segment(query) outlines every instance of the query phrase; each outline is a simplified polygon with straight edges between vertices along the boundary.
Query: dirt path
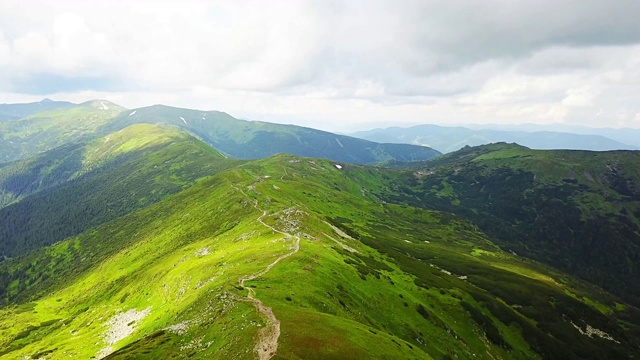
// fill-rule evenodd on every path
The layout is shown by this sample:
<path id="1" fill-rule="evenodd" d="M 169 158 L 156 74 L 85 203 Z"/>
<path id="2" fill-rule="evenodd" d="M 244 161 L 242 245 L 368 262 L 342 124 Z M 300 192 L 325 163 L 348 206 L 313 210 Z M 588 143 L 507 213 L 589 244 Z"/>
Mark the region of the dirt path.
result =
<path id="1" fill-rule="evenodd" d="M 267 321 L 266 327 L 259 329 L 256 344 L 254 348 L 254 353 L 259 360 L 266 360 L 270 359 L 276 354 L 278 346 L 278 341 L 280 334 L 280 322 L 275 316 L 271 308 L 264 305 L 256 296 L 255 289 L 244 286 L 245 281 L 251 281 L 264 275 L 282 260 L 293 255 L 299 251 L 300 247 L 300 238 L 289 233 L 281 231 L 265 223 L 262 219 L 268 214 L 258 206 L 258 201 L 254 199 L 254 207 L 263 213 L 257 219 L 262 225 L 277 233 L 284 235 L 288 239 L 295 239 L 294 249 L 290 252 L 280 256 L 263 270 L 257 273 L 250 275 L 241 277 L 238 282 L 241 287 L 247 289 L 248 293 L 246 299 L 254 305 L 254 306 Z M 251 199 L 244 191 L 234 186 L 231 186 L 246 197 Z"/>
<path id="2" fill-rule="evenodd" d="M 288 175 L 286 167 L 283 167 L 284 173 L 282 175 L 280 179 L 281 181 L 285 181 L 284 178 L 285 176 L 289 176 Z"/>

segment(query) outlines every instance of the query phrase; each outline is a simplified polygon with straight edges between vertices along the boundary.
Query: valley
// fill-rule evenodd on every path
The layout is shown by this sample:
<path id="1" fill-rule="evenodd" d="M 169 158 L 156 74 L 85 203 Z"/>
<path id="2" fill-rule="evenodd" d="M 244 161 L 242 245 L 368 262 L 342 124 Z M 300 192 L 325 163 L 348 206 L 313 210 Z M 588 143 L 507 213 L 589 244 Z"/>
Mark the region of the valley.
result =
<path id="1" fill-rule="evenodd" d="M 640 360 L 640 29 L 638 0 L 540 1 L 321 1 L 35 1 L 1 0 L 0 5 L 0 360 Z"/>

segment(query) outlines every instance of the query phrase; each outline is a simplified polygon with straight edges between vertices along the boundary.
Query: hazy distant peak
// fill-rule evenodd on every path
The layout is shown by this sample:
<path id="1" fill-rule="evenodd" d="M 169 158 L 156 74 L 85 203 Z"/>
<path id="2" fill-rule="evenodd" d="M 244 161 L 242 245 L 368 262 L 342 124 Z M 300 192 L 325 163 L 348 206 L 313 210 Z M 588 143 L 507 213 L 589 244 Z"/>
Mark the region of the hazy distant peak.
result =
<path id="1" fill-rule="evenodd" d="M 356 132 L 350 135 L 360 138 L 382 143 L 402 143 L 429 146 L 443 153 L 448 153 L 462 148 L 466 145 L 473 146 L 499 142 L 517 143 L 533 149 L 567 149 L 600 151 L 625 149 L 630 150 L 635 150 L 639 147 L 616 140 L 621 137 L 605 137 L 610 133 L 594 134 L 584 134 L 555 131 L 520 131 L 514 126 L 513 130 L 483 129 L 473 129 L 459 126 L 453 127 L 425 124 L 407 128 L 395 127 Z M 614 132 L 609 135 L 616 135 Z"/>
<path id="2" fill-rule="evenodd" d="M 127 109 L 123 107 L 107 100 L 103 100 L 97 99 L 95 100 L 90 100 L 79 105 L 83 106 L 87 106 L 90 107 L 107 111 L 108 110 L 115 110 L 120 111 L 125 110 Z"/>

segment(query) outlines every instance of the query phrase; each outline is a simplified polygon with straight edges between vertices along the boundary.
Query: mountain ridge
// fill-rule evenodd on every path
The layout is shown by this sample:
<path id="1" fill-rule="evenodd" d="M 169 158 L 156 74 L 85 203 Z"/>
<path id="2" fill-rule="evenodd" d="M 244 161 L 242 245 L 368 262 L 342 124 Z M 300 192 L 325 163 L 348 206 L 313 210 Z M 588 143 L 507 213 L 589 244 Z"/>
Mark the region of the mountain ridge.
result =
<path id="1" fill-rule="evenodd" d="M 168 124 L 185 128 L 215 148 L 232 157 L 247 159 L 263 158 L 279 153 L 288 153 L 304 156 L 329 158 L 333 160 L 364 164 L 370 164 L 392 160 L 407 161 L 429 158 L 439 155 L 439 153 L 427 147 L 407 147 L 389 144 L 381 144 L 362 140 L 351 137 L 294 125 L 286 125 L 257 121 L 239 120 L 226 113 L 218 111 L 207 112 L 196 110 L 177 108 L 164 105 L 155 105 L 149 107 L 134 109 L 128 114 L 122 114 L 107 125 L 107 129 L 111 130 L 132 122 L 147 122 Z"/>
<path id="2" fill-rule="evenodd" d="M 227 158 L 203 140 L 231 143 L 255 152 L 256 137 L 305 144 L 305 128 L 241 122 L 224 113 L 162 107 L 124 110 L 99 99 L 71 109 L 88 119 L 86 125 L 58 109 L 18 121 L 42 125 L 41 129 L 25 127 L 43 137 L 58 118 L 78 126 L 78 134 L 57 139 L 63 145 L 0 167 L 0 188 L 9 199 L 1 209 L 0 247 L 11 256 L 0 261 L 0 358 L 85 358 L 126 359 L 190 358 L 278 358 L 537 359 L 573 359 L 634 358 L 640 349 L 640 313 L 634 263 L 636 240 L 631 234 L 640 220 L 640 152 L 541 151 L 510 143 L 469 147 L 425 161 L 401 163 L 377 154 L 392 169 L 281 153 L 252 161 Z M 330 133 L 335 149 L 353 146 Z M 306 143 L 311 148 L 326 144 L 326 136 Z M 280 139 L 268 131 L 274 126 Z"/>
<path id="3" fill-rule="evenodd" d="M 15 327 L 0 326 L 0 354 L 7 356 L 36 355 L 121 358 L 193 357 L 198 358 L 257 357 L 260 329 L 276 329 L 249 300 L 252 295 L 270 309 L 280 325 L 276 354 L 283 358 L 339 357 L 351 359 L 371 357 L 429 358 L 578 358 L 625 357 L 637 349 L 638 338 L 618 325 L 622 319 L 634 320 L 635 307 L 615 305 L 618 299 L 540 265 L 500 250 L 469 221 L 451 214 L 378 201 L 387 178 L 398 176 L 394 171 L 346 164 L 339 169 L 333 161 L 281 155 L 246 163 L 204 179 L 176 195 L 54 245 L 0 265 L 0 288 L 17 306 L 0 308 L 0 321 L 15 321 Z M 582 335 L 587 328 L 598 329 L 603 337 Z"/>
<path id="4" fill-rule="evenodd" d="M 148 206 L 182 190 L 191 185 L 199 178 L 238 165 L 241 161 L 226 158 L 186 133 L 177 129 L 144 124 L 131 126 L 120 131 L 81 145 L 74 145 L 44 153 L 33 159 L 28 159 L 0 168 L 0 193 L 6 201 L 0 208 L 0 216 L 3 220 L 3 225 L 0 229 L 0 257 L 14 257 L 78 234 L 87 229 L 112 220 L 140 208 Z"/>
<path id="5" fill-rule="evenodd" d="M 38 102 L 11 104 L 0 104 L 0 122 L 12 120 L 17 120 L 39 112 L 59 108 L 69 107 L 75 105 L 74 103 L 63 101 L 54 101 L 46 98 Z"/>
<path id="6" fill-rule="evenodd" d="M 441 154 L 430 148 L 412 145 L 381 144 L 304 127 L 263 122 L 239 120 L 221 111 L 205 111 L 177 108 L 164 105 L 157 105 L 135 109 L 126 109 L 105 100 L 93 100 L 64 109 L 56 109 L 31 115 L 25 118 L 0 124 L 0 132 L 3 136 L 0 140 L 0 149 L 4 155 L 3 163 L 42 152 L 70 142 L 78 142 L 112 133 L 135 123 L 163 124 L 170 125 L 186 130 L 228 156 L 246 159 L 254 159 L 267 157 L 277 153 L 291 153 L 303 156 L 329 158 L 338 161 L 366 164 L 371 164 L 395 160 L 400 161 L 425 160 Z"/>
<path id="7" fill-rule="evenodd" d="M 467 147 L 431 161 L 399 166 L 407 168 L 404 188 L 400 187 L 397 194 L 388 194 L 393 197 L 399 196 L 413 205 L 455 213 L 475 222 L 503 248 L 562 269 L 640 304 L 640 284 L 634 276 L 640 255 L 640 223 L 640 152 L 624 150 L 601 152 L 573 150 L 534 150 L 515 144 L 498 143 L 476 147 Z"/>

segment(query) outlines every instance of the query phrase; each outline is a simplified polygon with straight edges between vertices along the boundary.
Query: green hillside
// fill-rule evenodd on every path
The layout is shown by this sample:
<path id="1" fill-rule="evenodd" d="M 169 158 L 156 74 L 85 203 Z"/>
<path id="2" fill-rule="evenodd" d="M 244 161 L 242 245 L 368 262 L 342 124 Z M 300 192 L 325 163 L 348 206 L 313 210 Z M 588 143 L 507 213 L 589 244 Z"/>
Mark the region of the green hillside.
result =
<path id="1" fill-rule="evenodd" d="M 535 151 L 516 145 L 495 144 L 477 147 L 469 147 L 417 166 L 406 174 L 406 185 L 398 187 L 396 193 L 389 193 L 389 197 L 426 208 L 453 212 L 473 221 L 504 249 L 550 264 L 624 297 L 640 306 L 640 163 L 640 152 L 628 151 L 599 152 L 577 151 Z"/>
<path id="2" fill-rule="evenodd" d="M 34 157 L 0 166 L 0 192 L 4 207 L 0 209 L 0 218 L 3 224 L 0 228 L 0 257 L 14 257 L 78 234 L 93 227 L 159 201 L 168 195 L 178 192 L 192 185 L 198 178 L 227 169 L 242 161 L 227 159 L 198 140 L 177 129 L 144 124 L 130 126 L 120 131 L 83 144 L 66 145 Z"/>
<path id="3" fill-rule="evenodd" d="M 161 105 L 137 109 L 127 113 L 123 113 L 107 125 L 106 129 L 113 130 L 134 123 L 156 123 L 173 125 L 189 131 L 223 153 L 233 158 L 252 159 L 264 158 L 279 153 L 286 153 L 310 157 L 316 157 L 361 164 L 371 164 L 393 160 L 400 161 L 411 161 L 426 160 L 436 156 L 440 153 L 428 147 L 402 144 L 381 144 L 351 137 L 298 126 L 239 120 L 225 113 L 216 111 L 201 111 L 177 108 Z"/>
<path id="4" fill-rule="evenodd" d="M 560 272 L 501 250 L 472 223 L 453 214 L 380 201 L 379 197 L 392 191 L 404 173 L 315 159 L 282 155 L 248 162 L 202 180 L 182 192 L 56 244 L 0 264 L 0 294 L 5 304 L 0 310 L 0 358 L 70 358 L 147 359 L 170 358 L 218 359 L 277 359 L 374 359 L 580 359 L 625 358 L 637 356 L 640 344 L 640 311 L 618 298 Z"/>
<path id="5" fill-rule="evenodd" d="M 83 141 L 106 134 L 97 134 L 96 131 L 108 121 L 125 109 L 106 100 L 94 100 L 75 106 L 59 108 L 37 113 L 20 120 L 0 122 L 0 162 L 8 162 L 25 158 L 60 146 Z"/>
<path id="6" fill-rule="evenodd" d="M 203 111 L 177 108 L 161 105 L 129 110 L 105 100 L 95 100 L 78 105 L 36 113 L 22 119 L 0 123 L 0 163 L 23 159 L 65 145 L 83 142 L 110 134 L 134 124 L 170 125 L 189 132 L 227 156 L 240 159 L 255 159 L 268 157 L 280 153 L 288 153 L 303 156 L 325 158 L 340 161 L 363 164 L 371 164 L 392 161 L 417 161 L 431 159 L 441 153 L 428 147 L 402 144 L 383 144 L 298 126 L 239 120 L 225 113 L 217 111 Z"/>

